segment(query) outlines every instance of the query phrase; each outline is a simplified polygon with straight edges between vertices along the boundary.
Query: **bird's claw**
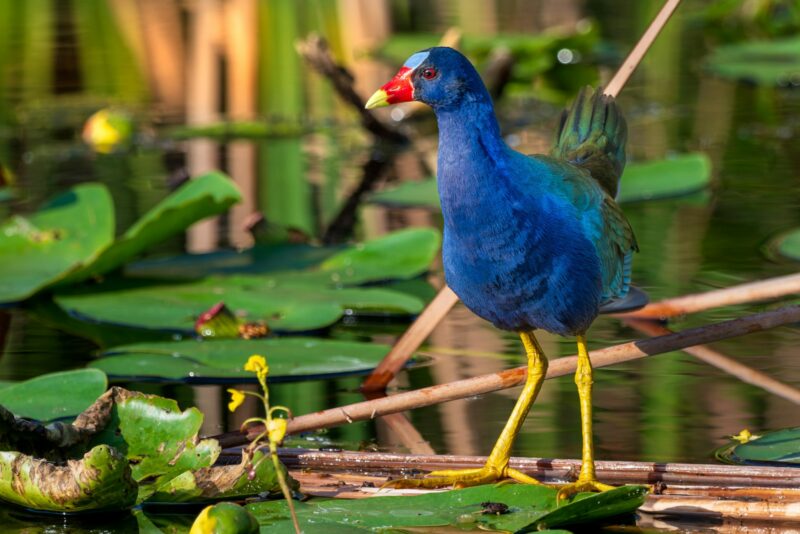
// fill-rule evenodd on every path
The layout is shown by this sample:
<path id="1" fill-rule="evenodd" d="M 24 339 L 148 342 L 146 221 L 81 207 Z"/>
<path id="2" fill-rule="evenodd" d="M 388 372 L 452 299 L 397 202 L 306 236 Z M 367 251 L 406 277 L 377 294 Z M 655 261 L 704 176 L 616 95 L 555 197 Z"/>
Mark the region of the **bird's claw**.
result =
<path id="1" fill-rule="evenodd" d="M 461 488 L 481 485 L 485 484 L 502 483 L 510 479 L 517 482 L 539 485 L 543 483 L 516 470 L 507 467 L 502 469 L 489 465 L 476 469 L 452 470 L 431 471 L 427 476 L 420 478 L 405 478 L 388 481 L 383 487 L 390 487 L 400 489 L 416 488 L 421 489 L 429 489 L 445 487 Z"/>
<path id="2" fill-rule="evenodd" d="M 593 478 L 587 478 L 583 479 L 579 478 L 576 482 L 570 483 L 560 487 L 557 494 L 557 502 L 561 502 L 581 492 L 605 492 L 616 488 L 610 485 L 604 484 Z"/>

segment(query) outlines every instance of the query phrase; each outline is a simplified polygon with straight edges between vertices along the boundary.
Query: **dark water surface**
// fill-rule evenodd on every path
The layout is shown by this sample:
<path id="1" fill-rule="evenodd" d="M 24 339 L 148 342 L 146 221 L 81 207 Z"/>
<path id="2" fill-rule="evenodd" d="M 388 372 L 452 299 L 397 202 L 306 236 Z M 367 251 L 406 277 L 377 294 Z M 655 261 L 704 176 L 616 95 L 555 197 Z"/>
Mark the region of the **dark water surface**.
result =
<path id="1" fill-rule="evenodd" d="M 685 198 L 628 204 L 623 207 L 636 232 L 641 250 L 634 261 L 634 282 L 648 292 L 653 300 L 794 272 L 797 264 L 771 259 L 763 249 L 769 237 L 800 224 L 800 182 L 797 175 L 800 95 L 797 91 L 762 88 L 717 79 L 704 70 L 702 60 L 714 39 L 693 25 L 689 15 L 704 3 L 688 1 L 619 98 L 630 124 L 630 159 L 640 161 L 692 150 L 706 151 L 713 163 L 714 189 Z M 313 79 L 316 104 L 301 112 L 341 125 L 303 138 L 273 141 L 163 143 L 147 139 L 128 153 L 94 157 L 77 141 L 70 117 L 96 107 L 95 100 L 66 96 L 30 99 L 12 94 L 16 115 L 29 119 L 21 123 L 4 114 L 4 158 L 17 173 L 24 193 L 13 209 L 26 210 L 69 185 L 94 179 L 110 186 L 118 212 L 118 227 L 123 229 L 161 198 L 184 166 L 193 173 L 207 165 L 222 167 L 242 183 L 260 183 L 260 193 L 251 192 L 247 207 L 226 218 L 209 234 L 196 232 L 185 241 L 193 251 L 217 245 L 246 244 L 246 236 L 237 229 L 244 212 L 259 208 L 283 221 L 316 235 L 333 217 L 360 176 L 360 166 L 371 150 L 350 113 L 339 104 L 322 80 Z M 598 370 L 594 381 L 596 458 L 667 462 L 710 462 L 712 451 L 744 428 L 757 432 L 800 424 L 797 405 L 737 379 L 684 353 L 672 353 Z M 459 304 L 429 338 L 423 349 L 433 362 L 402 374 L 395 390 L 418 388 L 518 366 L 524 362 L 517 336 L 494 329 Z M 60 331 L 56 320 L 35 309 L 0 311 L 0 380 L 20 380 L 46 372 L 83 366 L 98 347 L 91 341 Z M 518 389 L 417 410 L 407 415 L 435 453 L 488 454 L 514 403 Z M 568 458 L 580 457 L 579 408 L 571 376 L 546 382 L 514 448 L 514 455 Z M 528 31 L 538 27 L 544 15 L 571 20 L 589 16 L 597 20 L 604 40 L 624 51 L 638 38 L 657 2 L 565 2 L 563 9 L 544 9 L 538 1 L 509 15 L 500 1 L 494 29 Z M 800 384 L 800 329 L 788 327 L 714 344 L 716 350 L 791 385 Z M 274 385 L 271 397 L 300 414 L 360 400 L 358 378 Z M 225 389 L 217 386 L 124 384 L 128 387 L 176 398 L 183 407 L 197 405 L 206 415 L 205 434 L 235 429 L 247 413 L 227 414 Z M 514 97 L 505 99 L 498 110 L 507 132 L 534 146 L 546 146 L 559 108 Z M 311 447 L 327 441 L 346 447 L 406 451 L 425 446 L 407 441 L 379 420 L 344 426 L 304 441 Z M 357 213 L 356 237 L 372 237 L 403 226 L 440 225 L 440 216 L 421 209 L 399 210 L 366 205 Z M 393 341 L 406 325 L 352 322 L 333 327 L 331 337 Z M 593 349 L 642 337 L 615 318 L 600 317 L 588 334 Z M 420 6 L 413 2 L 417 15 L 405 23 L 423 31 L 442 31 L 465 9 L 457 2 L 432 2 L 442 8 L 429 18 L 418 16 Z M 673 321 L 670 326 L 680 329 L 732 318 L 766 308 L 760 304 L 717 309 Z M 574 341 L 544 334 L 540 340 L 550 358 L 574 354 Z M 414 158 L 399 157 L 394 174 L 396 179 L 416 179 L 426 175 Z M 356 72 L 365 76 L 364 87 L 377 87 L 393 69 L 362 63 Z M 174 239 L 156 252 L 182 252 L 184 239 Z M 418 149 L 432 158 L 435 137 L 422 138 Z M 438 288 L 443 276 L 437 266 L 429 278 Z M 432 125 L 420 118 L 417 130 L 432 133 Z M 144 107 L 142 117 L 152 117 L 160 111 Z"/>

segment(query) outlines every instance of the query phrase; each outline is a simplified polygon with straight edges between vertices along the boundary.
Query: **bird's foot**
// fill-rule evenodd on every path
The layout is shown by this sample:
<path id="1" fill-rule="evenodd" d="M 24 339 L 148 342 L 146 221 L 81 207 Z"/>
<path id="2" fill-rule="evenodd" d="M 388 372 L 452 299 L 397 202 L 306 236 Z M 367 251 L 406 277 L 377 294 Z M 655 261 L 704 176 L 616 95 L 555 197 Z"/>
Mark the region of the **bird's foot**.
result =
<path id="1" fill-rule="evenodd" d="M 386 483 L 383 487 L 429 489 L 445 487 L 461 488 L 503 482 L 510 480 L 522 483 L 537 485 L 543 485 L 540 481 L 517 470 L 506 467 L 501 468 L 488 464 L 481 468 L 475 469 L 433 471 L 421 478 L 407 478 L 392 480 Z"/>
<path id="2" fill-rule="evenodd" d="M 613 486 L 601 483 L 593 477 L 584 477 L 580 476 L 576 482 L 570 483 L 560 487 L 557 496 L 557 502 L 560 502 L 582 492 L 602 492 L 611 490 L 616 488 Z"/>

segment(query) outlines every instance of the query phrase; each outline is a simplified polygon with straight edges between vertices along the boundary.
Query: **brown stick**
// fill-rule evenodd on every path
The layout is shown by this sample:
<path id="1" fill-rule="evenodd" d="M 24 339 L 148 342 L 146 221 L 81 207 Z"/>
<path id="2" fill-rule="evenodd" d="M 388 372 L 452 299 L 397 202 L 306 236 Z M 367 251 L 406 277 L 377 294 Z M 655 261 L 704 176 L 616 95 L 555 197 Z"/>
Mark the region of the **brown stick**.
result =
<path id="1" fill-rule="evenodd" d="M 667 0 L 639 41 L 629 54 L 605 89 L 605 94 L 616 97 L 624 86 L 633 72 L 641 61 L 644 56 L 679 4 L 681 0 Z"/>
<path id="2" fill-rule="evenodd" d="M 677 297 L 650 304 L 639 310 L 630 313 L 620 314 L 620 317 L 635 319 L 663 319 L 693 313 L 724 306 L 729 306 L 763 300 L 769 300 L 800 292 L 800 274 L 793 274 L 760 281 L 752 282 L 708 292 Z"/>
<path id="3" fill-rule="evenodd" d="M 449 287 L 445 286 L 430 303 L 406 332 L 399 338 L 390 351 L 363 383 L 360 389 L 364 392 L 370 392 L 383 391 L 386 386 L 403 367 L 413 353 L 430 334 L 440 321 L 458 301 L 458 297 Z"/>
<path id="4" fill-rule="evenodd" d="M 523 366 L 507 370 L 411 391 L 300 416 L 291 420 L 288 425 L 288 432 L 293 433 L 330 427 L 351 422 L 371 419 L 385 415 L 510 388 L 519 385 L 525 380 L 527 368 Z M 658 337 L 630 342 L 590 352 L 594 367 L 603 367 L 644 357 L 673 351 L 765 330 L 800 320 L 800 306 L 790 306 Z M 572 356 L 556 359 L 549 364 L 547 379 L 575 372 L 577 357 Z M 247 430 L 247 435 L 237 432 L 217 436 L 224 448 L 246 443 L 248 438 L 261 432 L 260 427 L 254 425 Z"/>
<path id="5" fill-rule="evenodd" d="M 800 390 L 793 387 L 739 362 L 706 346 L 698 345 L 683 349 L 683 351 L 733 376 L 746 383 L 751 384 L 796 404 L 800 404 Z M 655 322 L 646 320 L 626 320 L 625 323 L 633 328 L 650 336 L 661 336 L 673 333 L 673 331 Z"/>
<path id="6" fill-rule="evenodd" d="M 365 381 L 362 387 L 364 391 L 383 391 L 395 375 L 404 365 L 424 340 L 443 319 L 459 298 L 446 285 L 423 312 L 408 329 L 385 359 L 391 359 L 391 362 L 382 362 Z M 668 0 L 665 4 L 605 89 L 605 94 L 613 97 L 617 96 L 654 40 L 678 5 L 681 0 Z M 441 302 L 449 304 L 445 306 Z"/>
<path id="7" fill-rule="evenodd" d="M 694 464 L 617 461 L 596 461 L 596 474 L 600 479 L 613 484 L 654 484 L 661 481 L 669 488 L 675 485 L 708 487 L 713 486 L 728 486 L 796 489 L 800 484 L 800 472 L 796 468 L 784 467 L 737 466 L 717 464 Z M 290 470 L 311 469 L 315 471 L 343 471 L 356 470 L 360 472 L 375 470 L 385 473 L 398 473 L 411 469 L 432 470 L 474 468 L 484 465 L 487 457 L 448 455 L 413 455 L 393 453 L 372 453 L 352 451 L 331 452 L 302 449 L 280 449 L 279 457 Z M 563 481 L 579 470 L 581 460 L 511 457 L 509 466 L 544 481 Z"/>

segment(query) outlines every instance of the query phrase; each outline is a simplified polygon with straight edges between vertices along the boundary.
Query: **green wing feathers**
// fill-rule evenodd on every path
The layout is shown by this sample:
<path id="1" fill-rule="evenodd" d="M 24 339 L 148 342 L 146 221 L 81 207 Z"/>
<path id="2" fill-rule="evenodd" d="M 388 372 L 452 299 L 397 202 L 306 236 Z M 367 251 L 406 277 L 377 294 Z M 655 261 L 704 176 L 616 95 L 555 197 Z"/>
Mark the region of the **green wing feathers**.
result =
<path id="1" fill-rule="evenodd" d="M 627 128 L 625 120 L 618 108 L 613 97 L 604 95 L 601 88 L 594 90 L 585 86 L 580 92 L 571 108 L 562 113 L 561 119 L 552 156 L 572 163 L 587 170 L 611 197 L 616 197 L 619 180 L 625 164 L 625 147 L 627 135 Z"/>

